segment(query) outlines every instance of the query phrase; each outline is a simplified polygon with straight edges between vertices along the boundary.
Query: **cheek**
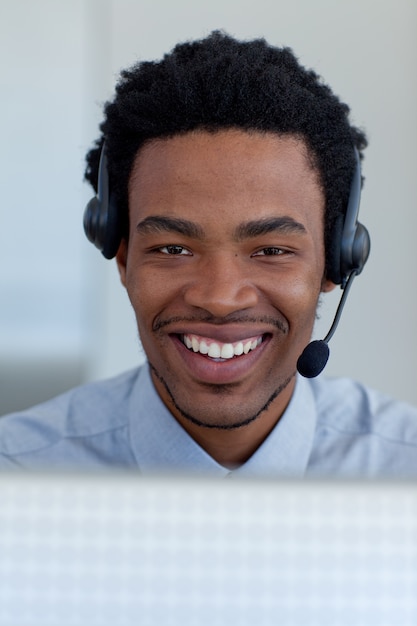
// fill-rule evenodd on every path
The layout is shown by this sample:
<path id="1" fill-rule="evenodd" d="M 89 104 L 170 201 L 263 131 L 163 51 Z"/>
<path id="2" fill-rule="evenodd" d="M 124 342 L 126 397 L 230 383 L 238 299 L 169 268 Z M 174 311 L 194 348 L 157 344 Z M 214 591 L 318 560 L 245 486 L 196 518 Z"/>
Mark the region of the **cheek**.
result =
<path id="1" fill-rule="evenodd" d="M 154 320 L 161 312 L 175 300 L 175 288 L 172 280 L 168 280 L 158 272 L 146 271 L 135 268 L 133 272 L 129 267 L 126 276 L 126 287 L 130 301 L 135 312 L 140 332 L 146 331 L 151 328 Z"/>
<path id="2" fill-rule="evenodd" d="M 321 280 L 316 272 L 293 273 L 284 280 L 277 279 L 276 292 L 276 301 L 281 304 L 284 308 L 292 312 L 293 315 L 298 313 L 301 315 L 305 312 L 308 314 L 317 301 L 321 290 Z"/>
<path id="3" fill-rule="evenodd" d="M 299 276 L 295 277 L 280 290 L 280 298 L 276 300 L 277 305 L 288 320 L 289 326 L 289 336 L 295 343 L 295 350 L 300 349 L 304 344 L 310 340 L 316 318 L 316 312 L 320 295 L 320 291 L 321 282 L 318 278 L 317 274 L 312 274 L 306 273 L 303 277 Z"/>

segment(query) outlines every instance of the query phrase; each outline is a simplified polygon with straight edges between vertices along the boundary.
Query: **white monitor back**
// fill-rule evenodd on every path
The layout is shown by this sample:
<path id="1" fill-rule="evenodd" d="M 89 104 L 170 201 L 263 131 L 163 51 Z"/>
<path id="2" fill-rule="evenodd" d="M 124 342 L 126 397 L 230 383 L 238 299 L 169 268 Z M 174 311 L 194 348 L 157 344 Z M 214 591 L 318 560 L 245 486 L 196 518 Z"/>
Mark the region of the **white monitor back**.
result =
<path id="1" fill-rule="evenodd" d="M 144 479 L 134 475 L 47 475 L 3 474 L 0 479 L 0 624 L 7 626 L 151 626 L 232 626 L 259 625 L 312 626 L 415 626 L 417 622 L 417 492 L 415 483 L 332 482 L 289 482 L 163 478 Z"/>

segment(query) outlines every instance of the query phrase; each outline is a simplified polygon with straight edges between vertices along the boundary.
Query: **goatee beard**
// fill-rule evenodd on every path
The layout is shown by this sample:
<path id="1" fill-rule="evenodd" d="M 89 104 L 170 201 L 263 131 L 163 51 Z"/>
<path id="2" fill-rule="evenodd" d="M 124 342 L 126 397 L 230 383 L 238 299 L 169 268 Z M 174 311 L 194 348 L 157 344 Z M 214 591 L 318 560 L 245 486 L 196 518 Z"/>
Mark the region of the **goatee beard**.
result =
<path id="1" fill-rule="evenodd" d="M 266 402 L 255 414 L 240 421 L 231 424 L 221 423 L 208 423 L 192 415 L 181 408 L 163 377 L 159 373 L 155 367 L 149 361 L 149 366 L 155 376 L 165 389 L 173 405 L 179 414 L 186 420 L 198 426 L 210 429 L 229 430 L 235 430 L 247 426 L 258 418 L 262 413 L 268 409 L 271 404 L 281 393 L 288 385 L 295 376 L 295 372 L 284 381 L 271 395 Z M 230 393 L 232 385 L 210 385 L 215 393 L 221 395 L 226 393 Z"/>

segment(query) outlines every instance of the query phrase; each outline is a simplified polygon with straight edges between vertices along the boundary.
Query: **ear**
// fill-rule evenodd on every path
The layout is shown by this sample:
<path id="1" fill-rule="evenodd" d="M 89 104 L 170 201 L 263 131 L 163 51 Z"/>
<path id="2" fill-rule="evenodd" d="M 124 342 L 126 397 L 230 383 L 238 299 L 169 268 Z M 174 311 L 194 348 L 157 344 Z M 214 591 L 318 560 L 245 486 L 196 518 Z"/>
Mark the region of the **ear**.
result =
<path id="1" fill-rule="evenodd" d="M 324 278 L 322 282 L 321 288 L 321 292 L 323 293 L 327 293 L 333 290 L 336 286 L 336 284 L 329 280 Z"/>
<path id="2" fill-rule="evenodd" d="M 120 244 L 118 251 L 116 255 L 116 260 L 120 277 L 122 283 L 126 288 L 126 277 L 127 255 L 127 241 L 123 238 Z"/>

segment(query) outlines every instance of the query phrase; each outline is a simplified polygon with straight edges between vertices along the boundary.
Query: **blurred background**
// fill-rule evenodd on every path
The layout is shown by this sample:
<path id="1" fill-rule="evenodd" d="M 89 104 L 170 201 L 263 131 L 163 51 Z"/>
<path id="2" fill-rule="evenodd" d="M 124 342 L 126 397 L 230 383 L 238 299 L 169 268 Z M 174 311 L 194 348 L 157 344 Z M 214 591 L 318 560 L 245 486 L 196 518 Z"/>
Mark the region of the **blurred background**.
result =
<path id="1" fill-rule="evenodd" d="M 417 165 L 417 3 L 413 0 L 353 0 L 349 2 L 330 0 L 251 0 L 159 0 L 0 0 L 0 139 L 0 414 L 38 402 L 80 383 L 116 374 L 143 361 L 133 315 L 113 262 L 106 261 L 83 235 L 81 215 L 92 192 L 83 181 L 84 155 L 97 134 L 104 102 L 111 97 L 120 70 L 136 61 L 158 58 L 180 41 L 202 37 L 214 29 L 222 29 L 239 38 L 265 37 L 271 44 L 291 46 L 303 64 L 316 70 L 351 108 L 353 123 L 365 128 L 370 140 L 363 171 L 367 181 L 362 195 L 361 218 L 372 234 L 372 255 L 364 272 L 354 285 L 337 333 L 331 343 L 331 356 L 326 374 L 350 376 L 417 405 L 415 356 L 417 349 L 416 231 Z M 318 338 L 326 334 L 340 295 L 338 290 L 324 298 L 315 334 Z"/>

